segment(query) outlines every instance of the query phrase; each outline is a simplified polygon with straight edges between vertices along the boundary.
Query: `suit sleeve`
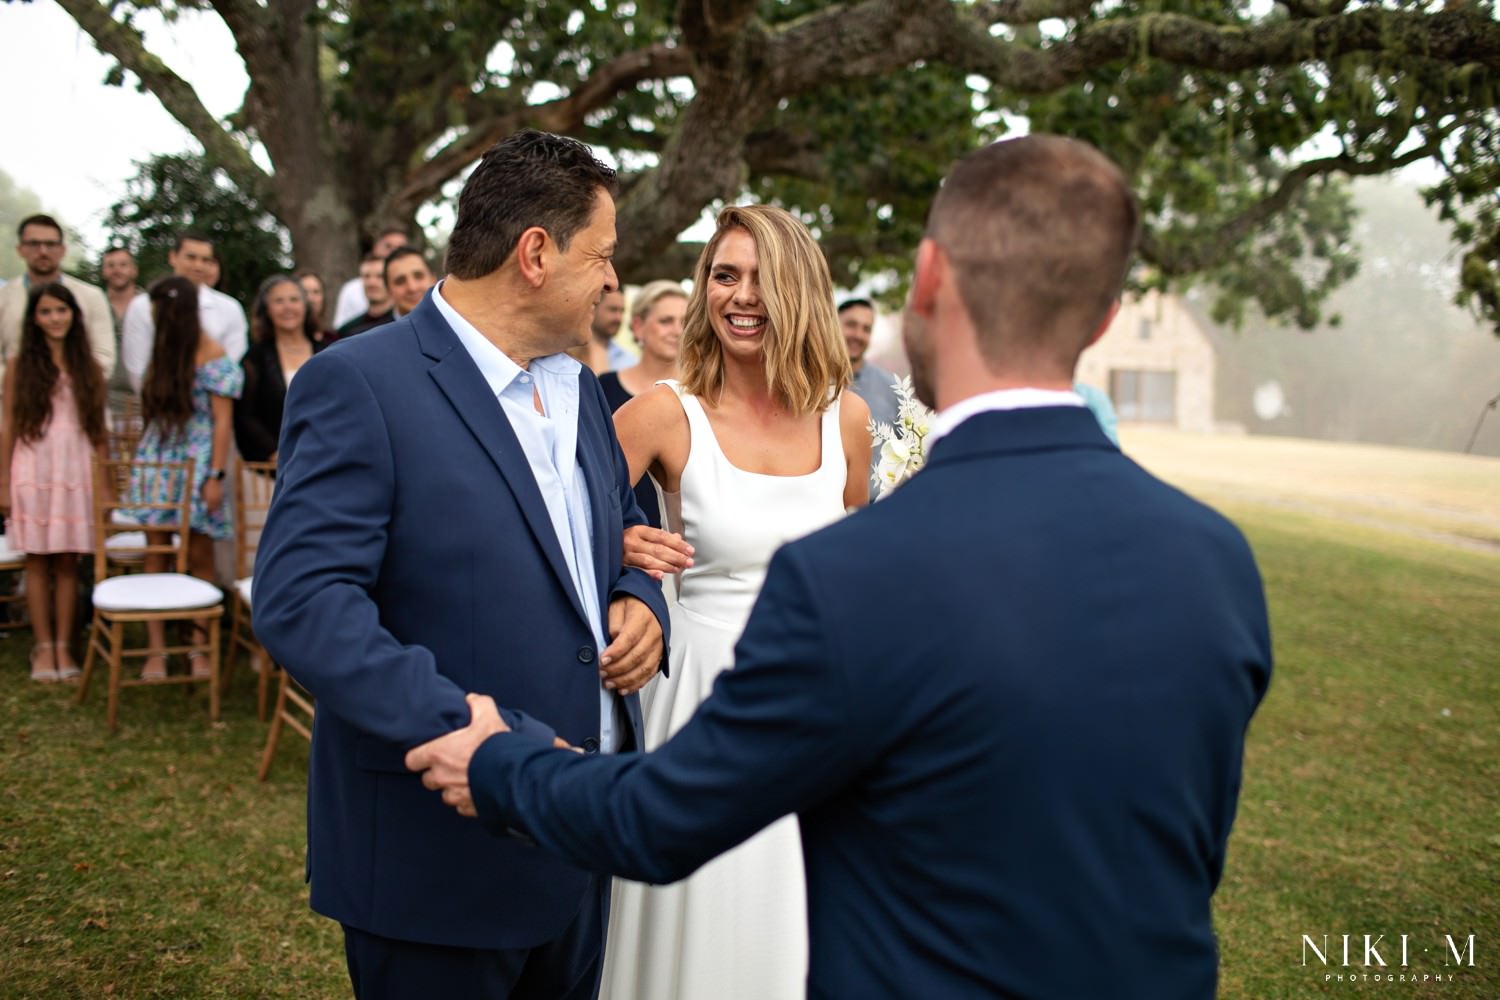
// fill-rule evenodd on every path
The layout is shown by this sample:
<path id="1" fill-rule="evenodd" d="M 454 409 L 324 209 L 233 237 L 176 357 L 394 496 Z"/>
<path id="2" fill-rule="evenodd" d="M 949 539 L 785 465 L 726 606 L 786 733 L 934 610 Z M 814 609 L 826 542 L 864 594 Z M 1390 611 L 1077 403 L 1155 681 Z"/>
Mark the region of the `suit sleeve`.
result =
<path id="1" fill-rule="evenodd" d="M 855 718 L 851 707 L 859 704 L 849 666 L 839 661 L 794 547 L 780 551 L 736 651 L 736 667 L 719 675 L 711 694 L 687 725 L 655 753 L 590 756 L 542 749 L 504 733 L 483 743 L 470 765 L 470 787 L 480 819 L 494 834 L 517 829 L 576 866 L 658 884 L 678 880 L 785 814 L 812 808 L 831 792 L 840 789 L 873 758 L 876 741 L 860 731 L 877 712 Z"/>
<path id="2" fill-rule="evenodd" d="M 644 571 L 623 564 L 609 595 L 611 600 L 624 595 L 634 596 L 650 608 L 660 624 L 663 638 L 663 651 L 659 669 L 662 674 L 668 674 L 670 628 L 669 615 L 661 584 Z M 611 452 L 611 459 L 615 473 L 613 487 L 619 499 L 624 529 L 648 523 L 640 507 L 629 477 L 628 465 L 616 435 L 609 405 L 601 387 L 596 379 L 592 380 Z"/>
<path id="3" fill-rule="evenodd" d="M 382 408 L 361 371 L 334 352 L 315 356 L 300 369 L 287 397 L 275 494 L 258 551 L 254 577 L 253 609 L 255 633 L 272 656 L 317 697 L 320 711 L 329 710 L 368 733 L 398 745 L 413 746 L 468 723 L 470 716 L 462 689 L 437 671 L 433 655 L 424 647 L 402 644 L 383 626 L 371 590 L 377 584 L 387 544 L 396 472 Z"/>

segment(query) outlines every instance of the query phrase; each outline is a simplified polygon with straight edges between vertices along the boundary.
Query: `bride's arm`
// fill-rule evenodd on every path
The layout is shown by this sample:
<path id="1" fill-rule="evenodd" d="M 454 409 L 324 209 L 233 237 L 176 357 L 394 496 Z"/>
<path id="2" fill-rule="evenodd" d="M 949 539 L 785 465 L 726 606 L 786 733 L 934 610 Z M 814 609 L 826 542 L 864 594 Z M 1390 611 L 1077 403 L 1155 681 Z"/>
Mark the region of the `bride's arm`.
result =
<path id="1" fill-rule="evenodd" d="M 691 442 L 686 416 L 672 389 L 665 386 L 657 386 L 632 399 L 616 412 L 614 418 L 617 436 L 626 459 L 632 484 L 636 484 L 649 471 L 666 492 L 677 492 Z M 624 564 L 645 570 L 657 580 L 691 566 L 693 550 L 678 534 L 642 525 L 627 529 L 624 538 Z"/>
<path id="2" fill-rule="evenodd" d="M 848 469 L 844 497 L 846 510 L 865 505 L 869 498 L 870 467 L 872 440 L 869 429 L 870 411 L 866 402 L 852 391 L 844 391 L 840 403 L 840 430 Z"/>

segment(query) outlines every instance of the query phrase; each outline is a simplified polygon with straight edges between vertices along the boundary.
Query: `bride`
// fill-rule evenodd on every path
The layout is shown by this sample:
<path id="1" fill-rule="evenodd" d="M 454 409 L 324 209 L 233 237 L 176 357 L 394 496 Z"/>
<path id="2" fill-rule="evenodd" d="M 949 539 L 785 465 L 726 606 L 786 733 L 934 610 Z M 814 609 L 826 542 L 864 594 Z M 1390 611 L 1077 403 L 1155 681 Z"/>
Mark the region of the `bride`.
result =
<path id="1" fill-rule="evenodd" d="M 659 574 L 681 570 L 677 604 L 672 608 L 670 670 L 643 693 L 647 751 L 661 745 L 692 716 L 720 671 L 732 665 L 734 648 L 776 547 L 826 525 L 867 500 L 870 443 L 868 406 L 847 389 L 852 375 L 840 333 L 826 260 L 808 230 L 789 213 L 771 206 L 727 207 L 697 265 L 681 341 L 678 381 L 661 382 L 617 411 L 615 425 L 634 482 L 648 471 L 662 493 L 665 531 L 633 528 L 626 540 L 626 561 Z M 617 880 L 611 910 L 601 996 L 610 1000 L 778 1000 L 804 997 L 807 956 L 805 883 L 796 818 L 788 816 L 679 883 L 661 888 Z"/>

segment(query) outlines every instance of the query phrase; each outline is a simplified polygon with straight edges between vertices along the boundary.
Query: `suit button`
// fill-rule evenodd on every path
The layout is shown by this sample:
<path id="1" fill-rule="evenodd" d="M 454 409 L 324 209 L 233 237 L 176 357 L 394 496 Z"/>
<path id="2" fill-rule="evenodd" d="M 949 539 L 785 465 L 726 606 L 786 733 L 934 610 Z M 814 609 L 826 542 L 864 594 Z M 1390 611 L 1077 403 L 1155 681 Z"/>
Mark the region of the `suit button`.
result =
<path id="1" fill-rule="evenodd" d="M 580 663 L 591 663 L 594 659 L 595 653 L 591 646 L 580 646 L 577 652 L 577 657 Z"/>
<path id="2" fill-rule="evenodd" d="M 581 747 L 586 754 L 593 754 L 598 752 L 600 747 L 599 740 L 594 737 L 588 737 L 583 742 Z"/>

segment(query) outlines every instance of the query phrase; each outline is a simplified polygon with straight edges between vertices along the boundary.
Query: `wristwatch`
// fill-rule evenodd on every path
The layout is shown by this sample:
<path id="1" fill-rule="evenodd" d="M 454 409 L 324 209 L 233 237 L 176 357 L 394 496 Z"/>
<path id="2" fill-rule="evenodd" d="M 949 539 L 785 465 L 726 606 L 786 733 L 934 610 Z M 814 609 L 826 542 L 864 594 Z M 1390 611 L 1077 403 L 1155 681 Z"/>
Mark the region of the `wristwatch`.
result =
<path id="1" fill-rule="evenodd" d="M 207 475 L 207 479 L 223 481 L 226 477 L 226 473 L 224 469 L 210 469 Z"/>

